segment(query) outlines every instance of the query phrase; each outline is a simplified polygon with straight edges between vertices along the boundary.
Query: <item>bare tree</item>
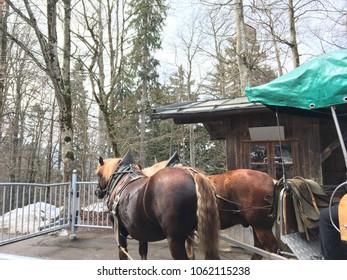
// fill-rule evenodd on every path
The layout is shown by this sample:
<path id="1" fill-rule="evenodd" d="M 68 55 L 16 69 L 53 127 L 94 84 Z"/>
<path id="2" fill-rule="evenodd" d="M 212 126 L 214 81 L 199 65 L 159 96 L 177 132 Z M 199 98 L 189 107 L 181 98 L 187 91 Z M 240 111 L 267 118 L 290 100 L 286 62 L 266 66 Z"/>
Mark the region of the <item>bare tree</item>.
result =
<path id="1" fill-rule="evenodd" d="M 3 28 L 0 29 L 0 142 L 1 144 L 2 130 L 2 122 L 1 120 L 4 113 L 4 107 L 6 99 L 6 86 L 5 88 L 6 82 L 7 60 L 7 51 L 8 45 L 6 33 L 7 31 L 7 19 L 9 15 L 9 9 L 8 5 L 6 5 L 4 0 L 0 0 L 0 24 Z"/>
<path id="2" fill-rule="evenodd" d="M 245 94 L 244 91 L 246 85 L 250 85 L 250 72 L 248 58 L 247 39 L 246 34 L 246 30 L 244 17 L 243 0 L 235 0 L 234 3 L 235 8 L 236 30 L 236 52 L 240 78 L 240 88 L 241 90 L 237 96 L 241 96 Z"/>
<path id="3" fill-rule="evenodd" d="M 290 40 L 286 43 L 290 46 L 293 56 L 293 64 L 294 68 L 300 66 L 300 60 L 298 48 L 297 37 L 296 25 L 295 16 L 295 8 L 293 2 L 293 0 L 288 0 L 288 12 L 290 31 Z"/>
<path id="4" fill-rule="evenodd" d="M 12 34 L 6 32 L 7 36 L 21 47 L 37 65 L 42 70 L 49 76 L 53 86 L 60 113 L 60 128 L 62 143 L 62 148 L 64 168 L 64 175 L 63 180 L 68 182 L 71 178 L 72 169 L 74 158 L 74 153 L 72 149 L 72 139 L 73 132 L 72 128 L 71 107 L 71 93 L 69 81 L 71 43 L 69 34 L 70 30 L 71 9 L 70 0 L 64 0 L 64 9 L 65 13 L 64 20 L 64 32 L 63 57 L 63 63 L 61 67 L 59 59 L 60 55 L 58 46 L 57 23 L 57 10 L 58 0 L 47 0 L 46 11 L 46 21 L 47 31 L 43 31 L 32 7 L 38 8 L 28 0 L 23 0 L 26 13 L 24 13 L 22 7 L 17 3 L 11 0 L 7 0 L 7 3 L 14 12 L 27 24 L 32 28 L 36 35 L 40 48 L 40 54 L 30 48 Z M 43 63 L 41 57 L 44 61 Z"/>
<path id="5" fill-rule="evenodd" d="M 228 46 L 231 38 L 235 35 L 235 26 L 233 14 L 233 11 L 228 5 L 220 6 L 215 5 L 207 8 L 207 12 L 202 15 L 204 24 L 200 24 L 203 33 L 206 34 L 206 41 L 211 39 L 211 44 L 204 44 L 201 50 L 206 55 L 208 59 L 214 61 L 213 66 L 213 70 L 209 69 L 204 83 L 204 87 L 207 91 L 206 94 L 217 98 L 226 98 L 235 96 L 233 91 L 235 90 L 233 73 L 229 71 L 228 66 L 229 63 L 225 50 Z"/>
<path id="6" fill-rule="evenodd" d="M 243 0 L 229 0 L 216 3 L 212 1 L 202 1 L 206 5 L 210 6 L 223 7 L 227 7 L 231 10 L 234 10 L 235 20 L 235 30 L 236 44 L 235 53 L 237 57 L 237 63 L 239 76 L 240 90 L 234 94 L 235 97 L 241 96 L 245 95 L 244 90 L 246 86 L 251 84 L 251 75 L 249 57 L 249 53 L 247 39 L 245 19 L 244 12 L 244 5 Z"/>
<path id="7" fill-rule="evenodd" d="M 106 127 L 107 139 L 110 144 L 113 156 L 120 157 L 119 138 L 119 129 L 120 123 L 126 116 L 124 109 L 125 96 L 129 95 L 129 90 L 126 85 L 126 69 L 124 49 L 126 48 L 126 30 L 129 19 L 126 15 L 126 9 L 127 1 L 113 1 L 107 0 L 103 2 L 100 0 L 96 6 L 95 1 L 85 1 L 81 2 L 81 15 L 83 19 L 81 23 L 86 29 L 82 32 L 76 32 L 75 36 L 80 40 L 87 52 L 81 53 L 80 56 L 81 63 L 83 63 L 89 75 L 92 93 L 97 103 L 102 115 L 99 119 L 99 128 L 103 127 L 103 122 Z M 103 137 L 104 131 L 99 131 L 100 137 Z M 99 147 L 102 151 L 105 147 Z M 99 142 L 103 146 L 103 142 Z"/>
<path id="8" fill-rule="evenodd" d="M 247 19 L 255 26 L 261 26 L 257 29 L 263 36 L 262 40 L 264 44 L 268 44 L 275 56 L 274 58 L 278 67 L 279 75 L 282 75 L 285 68 L 287 57 L 291 58 L 293 67 L 298 67 L 301 63 L 302 57 L 305 56 L 309 58 L 320 52 L 326 52 L 328 48 L 339 49 L 346 47 L 346 40 L 340 38 L 345 38 L 346 30 L 345 25 L 346 21 L 345 17 L 346 11 L 346 7 L 344 1 L 340 0 L 330 3 L 330 1 L 308 0 L 252 0 L 247 15 Z"/>
<path id="9" fill-rule="evenodd" d="M 199 91 L 202 85 L 201 83 L 197 81 L 200 78 L 198 74 L 194 69 L 199 69 L 199 57 L 202 52 L 203 46 L 202 46 L 206 35 L 199 30 L 199 21 L 200 19 L 199 14 L 194 14 L 192 18 L 189 19 L 189 22 L 186 22 L 184 28 L 180 29 L 178 36 L 178 48 L 181 53 L 182 64 L 178 66 L 179 71 L 182 80 L 179 82 L 184 85 L 184 93 L 179 101 L 197 101 Z M 196 159 L 195 146 L 194 124 L 190 124 L 186 127 L 188 128 L 189 148 L 189 161 L 190 165 L 195 166 Z"/>

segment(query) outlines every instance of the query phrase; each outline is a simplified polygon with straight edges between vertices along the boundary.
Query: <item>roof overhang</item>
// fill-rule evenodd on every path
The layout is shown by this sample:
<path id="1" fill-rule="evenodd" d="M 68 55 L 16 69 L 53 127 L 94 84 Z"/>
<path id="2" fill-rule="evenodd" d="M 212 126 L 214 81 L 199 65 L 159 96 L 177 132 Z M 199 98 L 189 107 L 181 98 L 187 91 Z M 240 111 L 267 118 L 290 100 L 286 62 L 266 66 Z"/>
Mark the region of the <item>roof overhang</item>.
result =
<path id="1" fill-rule="evenodd" d="M 221 120 L 234 115 L 254 113 L 258 112 L 270 111 L 270 109 L 260 103 L 250 103 L 246 97 L 237 97 L 239 98 L 234 98 L 211 100 L 191 102 L 193 101 L 172 104 L 154 109 L 151 115 L 151 119 L 173 119 L 176 124 L 197 123 L 202 123 L 214 120 Z"/>

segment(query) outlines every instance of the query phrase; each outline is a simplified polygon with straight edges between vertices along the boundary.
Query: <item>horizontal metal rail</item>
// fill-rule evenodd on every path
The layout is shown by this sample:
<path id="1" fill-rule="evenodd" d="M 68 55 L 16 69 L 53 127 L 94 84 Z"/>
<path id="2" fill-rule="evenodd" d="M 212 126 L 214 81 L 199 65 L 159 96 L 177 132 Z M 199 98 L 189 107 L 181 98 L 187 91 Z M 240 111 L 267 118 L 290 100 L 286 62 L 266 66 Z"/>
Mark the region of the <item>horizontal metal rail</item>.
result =
<path id="1" fill-rule="evenodd" d="M 231 238 L 224 235 L 219 235 L 220 239 L 234 245 L 246 250 L 247 251 L 253 253 L 255 253 L 264 257 L 271 260 L 288 260 L 288 258 L 286 258 L 277 254 L 269 252 L 253 246 L 239 241 Z"/>

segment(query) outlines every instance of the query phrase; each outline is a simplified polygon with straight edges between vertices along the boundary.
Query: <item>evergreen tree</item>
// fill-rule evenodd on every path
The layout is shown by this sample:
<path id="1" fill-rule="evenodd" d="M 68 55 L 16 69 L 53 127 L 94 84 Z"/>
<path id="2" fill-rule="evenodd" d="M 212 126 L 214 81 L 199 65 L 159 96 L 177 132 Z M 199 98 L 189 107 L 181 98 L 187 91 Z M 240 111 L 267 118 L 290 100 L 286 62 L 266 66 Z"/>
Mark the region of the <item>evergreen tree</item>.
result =
<path id="1" fill-rule="evenodd" d="M 132 33 L 132 51 L 130 56 L 134 73 L 137 81 L 136 90 L 136 95 L 139 96 L 140 101 L 138 105 L 140 109 L 140 148 L 139 146 L 140 163 L 145 166 L 146 162 L 145 152 L 146 150 L 145 144 L 146 124 L 146 114 L 149 108 L 148 104 L 151 99 L 151 92 L 155 91 L 159 88 L 158 75 L 156 68 L 159 64 L 159 61 L 154 57 L 155 53 L 161 46 L 161 33 L 166 15 L 167 8 L 162 0 L 140 0 L 142 1 L 132 0 L 129 4 L 132 19 L 129 28 Z"/>

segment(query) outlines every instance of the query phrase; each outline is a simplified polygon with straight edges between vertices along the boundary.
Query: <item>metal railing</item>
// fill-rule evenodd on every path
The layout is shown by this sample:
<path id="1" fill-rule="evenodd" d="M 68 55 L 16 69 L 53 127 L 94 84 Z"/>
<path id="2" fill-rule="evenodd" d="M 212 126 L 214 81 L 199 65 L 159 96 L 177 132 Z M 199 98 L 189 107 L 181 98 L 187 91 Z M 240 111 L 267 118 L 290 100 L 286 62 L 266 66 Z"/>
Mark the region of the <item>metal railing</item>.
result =
<path id="1" fill-rule="evenodd" d="M 71 183 L 49 184 L 13 183 L 0 183 L 0 245 L 6 244 L 56 230 L 64 227 L 68 227 L 70 223 L 70 191 Z"/>
<path id="2" fill-rule="evenodd" d="M 76 236 L 76 231 L 78 227 L 99 228 L 112 228 L 108 220 L 108 212 L 106 206 L 105 200 L 97 199 L 94 193 L 97 186 L 97 182 L 77 182 L 77 171 L 74 170 L 71 183 L 49 184 L 9 183 L 0 183 L 0 245 L 6 244 L 65 228 L 70 228 L 70 238 L 74 239 Z"/>
<path id="3" fill-rule="evenodd" d="M 71 225 L 70 238 L 76 238 L 76 232 L 77 228 L 81 227 L 94 228 L 113 228 L 109 223 L 108 215 L 108 211 L 106 205 L 105 199 L 99 200 L 95 195 L 95 190 L 97 186 L 97 182 L 77 182 L 77 171 L 74 170 L 72 180 L 72 201 L 71 205 L 72 221 Z"/>

